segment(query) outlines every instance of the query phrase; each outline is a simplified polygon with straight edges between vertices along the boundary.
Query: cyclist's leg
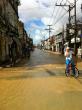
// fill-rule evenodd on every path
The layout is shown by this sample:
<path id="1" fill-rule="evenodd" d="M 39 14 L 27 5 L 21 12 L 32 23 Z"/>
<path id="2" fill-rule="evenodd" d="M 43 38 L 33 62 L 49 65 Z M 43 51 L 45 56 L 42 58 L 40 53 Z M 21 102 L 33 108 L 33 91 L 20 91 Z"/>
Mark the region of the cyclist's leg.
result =
<path id="1" fill-rule="evenodd" d="M 69 74 L 69 66 L 70 65 L 66 64 L 66 73 Z"/>
<path id="2" fill-rule="evenodd" d="M 75 67 L 74 60 L 72 58 L 71 62 L 72 70 L 75 77 Z"/>
<path id="3" fill-rule="evenodd" d="M 66 61 L 66 71 L 67 77 L 69 74 L 69 63 L 67 59 Z"/>

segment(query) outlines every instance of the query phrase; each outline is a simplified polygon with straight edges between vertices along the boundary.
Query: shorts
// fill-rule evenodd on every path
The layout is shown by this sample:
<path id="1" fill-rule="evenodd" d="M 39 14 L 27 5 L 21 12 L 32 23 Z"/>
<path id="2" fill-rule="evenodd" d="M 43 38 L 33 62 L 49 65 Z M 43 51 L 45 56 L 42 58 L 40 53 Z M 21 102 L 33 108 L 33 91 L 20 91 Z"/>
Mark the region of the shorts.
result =
<path id="1" fill-rule="evenodd" d="M 71 61 L 70 59 L 66 59 L 66 65 L 68 65 L 72 62 Z"/>

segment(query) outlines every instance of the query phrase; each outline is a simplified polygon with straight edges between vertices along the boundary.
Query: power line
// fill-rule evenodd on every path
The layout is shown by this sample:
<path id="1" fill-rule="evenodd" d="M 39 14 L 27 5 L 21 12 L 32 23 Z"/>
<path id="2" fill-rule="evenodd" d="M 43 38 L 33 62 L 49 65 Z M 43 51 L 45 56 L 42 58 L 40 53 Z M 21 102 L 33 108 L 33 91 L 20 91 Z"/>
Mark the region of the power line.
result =
<path id="1" fill-rule="evenodd" d="M 59 11 L 60 9 L 60 7 L 58 7 L 57 11 L 54 18 L 56 19 Z M 62 0 L 61 0 L 60 4 L 61 3 L 64 1 Z M 56 1 L 56 3 L 57 3 L 57 2 Z"/>
<path id="2" fill-rule="evenodd" d="M 69 27 L 71 23 L 71 13 L 70 13 L 73 8 L 71 5 L 61 4 L 60 5 L 56 5 L 56 6 L 67 7 L 69 8 Z M 69 33 L 68 31 L 69 43 L 69 47 L 71 43 L 71 38 L 69 34 Z"/>
<path id="3" fill-rule="evenodd" d="M 68 9 L 67 12 L 60 17 L 55 23 L 54 25 L 55 25 L 66 15 L 69 11 Z M 79 0 L 75 1 L 77 2 Z M 67 0 L 67 1 L 68 1 L 69 0 Z"/>
<path id="4" fill-rule="evenodd" d="M 70 4 L 72 3 L 68 0 L 66 1 Z"/>
<path id="5" fill-rule="evenodd" d="M 54 15 L 55 8 L 56 8 L 55 4 L 54 3 L 54 8 L 51 16 L 51 20 L 50 20 L 49 24 L 51 24 L 51 21 Z M 56 4 L 57 2 L 59 0 L 56 0 Z"/>
<path id="6" fill-rule="evenodd" d="M 53 18 L 56 5 L 54 5 L 53 13 L 52 14 L 51 19 Z M 58 1 L 58 0 L 54 3 L 56 4 Z M 60 4 L 61 3 L 62 3 L 63 0 L 61 0 Z M 59 10 L 58 8 L 57 12 L 58 14 L 58 10 Z M 56 13 L 55 15 L 57 15 Z M 51 20 L 49 21 L 51 22 Z M 49 24 L 50 24 L 50 23 L 49 22 Z"/>
<path id="7" fill-rule="evenodd" d="M 52 16 L 51 19 L 53 17 L 56 5 L 55 6 L 53 10 Z M 59 9 L 58 9 L 56 14 L 55 14 L 57 18 L 57 14 Z M 60 3 L 62 3 L 64 1 L 62 0 Z M 57 3 L 58 0 L 55 2 Z M 66 4 L 67 2 L 67 0 L 66 0 Z M 67 10 L 66 9 L 66 11 L 67 11 Z M 59 20 L 59 19 L 58 18 L 58 20 Z M 56 21 L 57 21 L 57 20 L 56 19 Z M 50 24 L 50 23 L 49 22 L 49 24 Z"/>
<path id="8" fill-rule="evenodd" d="M 66 15 L 69 10 L 61 16 L 54 24 L 55 25 Z"/>
<path id="9" fill-rule="evenodd" d="M 66 12 L 69 11 L 64 8 L 64 9 Z M 59 21 L 59 17 L 58 20 L 54 20 L 56 21 L 54 22 Z M 58 14 L 58 10 L 56 14 L 57 16 Z M 62 9 L 59 14 L 63 13 L 62 12 L 61 13 Z M 57 17 L 58 16 L 54 17 L 57 18 Z M 66 0 L 66 2 L 65 5 L 67 2 Z M 61 5 L 61 2 L 60 3 Z"/>
<path id="10" fill-rule="evenodd" d="M 63 9 L 61 9 L 58 15 L 59 15 L 59 16 L 55 18 L 57 18 L 55 21 L 55 23 L 61 14 L 62 16 L 62 13 L 65 13 L 61 10 Z M 67 11 L 66 9 L 65 11 Z"/>
<path id="11" fill-rule="evenodd" d="M 51 26 L 53 25 L 50 25 L 51 20 L 50 19 L 49 26 L 48 24 L 49 28 L 50 29 L 44 29 L 49 31 L 49 39 L 50 37 L 51 30 L 54 30 L 51 28 L 50 27 Z M 54 5 L 53 14 L 52 12 L 51 18 L 52 20 L 53 17 L 56 5 Z M 56 0 L 56 4 L 58 1 L 59 0 Z M 60 2 L 62 3 L 63 0 Z"/>
<path id="12" fill-rule="evenodd" d="M 72 9 L 75 8 L 74 10 L 74 14 L 75 20 L 74 19 L 75 23 L 75 28 L 74 26 L 75 34 L 75 42 L 74 46 L 75 56 L 76 54 L 76 46 L 77 48 L 76 43 L 77 31 L 77 25 L 76 12 L 76 3 L 78 0 L 77 1 L 75 0 L 74 1 L 74 6 L 73 4 Z M 64 14 L 63 16 L 56 21 L 54 25 L 56 25 L 62 18 L 63 17 L 66 15 Z M 66 5 L 61 5 L 61 4 L 58 6 L 64 6 Z M 72 10 L 69 9 L 68 11 L 70 12 Z M 70 6 L 70 5 L 69 4 L 69 6 Z M 67 13 L 67 12 L 66 11 L 66 13 Z M 70 40 L 71 40 L 71 39 L 70 38 Z"/>

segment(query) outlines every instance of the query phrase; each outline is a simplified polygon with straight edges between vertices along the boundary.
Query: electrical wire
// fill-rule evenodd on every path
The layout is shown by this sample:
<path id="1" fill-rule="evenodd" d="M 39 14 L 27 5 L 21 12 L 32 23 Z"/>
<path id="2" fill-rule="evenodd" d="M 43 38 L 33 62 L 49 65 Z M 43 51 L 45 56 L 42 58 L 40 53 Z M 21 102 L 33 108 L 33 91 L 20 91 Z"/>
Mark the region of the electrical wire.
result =
<path id="1" fill-rule="evenodd" d="M 54 12 L 56 8 L 56 5 L 54 3 L 54 7 L 51 17 L 49 24 L 51 24 L 52 19 L 54 15 Z M 59 0 L 56 0 L 56 4 L 58 1 Z"/>
<path id="2" fill-rule="evenodd" d="M 65 14 L 60 17 L 54 24 L 55 25 L 66 15 L 69 11 L 69 9 Z M 75 1 L 77 2 L 79 0 Z M 67 0 L 67 1 L 68 1 L 69 0 Z"/>
<path id="3" fill-rule="evenodd" d="M 50 26 L 51 22 L 52 18 L 53 18 L 55 9 L 56 7 L 55 3 L 54 2 L 54 7 L 53 12 L 51 16 L 51 18 L 49 24 Z M 56 4 L 58 1 L 59 0 L 56 0 Z M 64 0 L 61 0 L 61 4 L 62 2 Z M 58 11 L 57 12 L 58 14 Z"/>
<path id="4" fill-rule="evenodd" d="M 62 7 L 67 13 L 68 10 L 66 8 Z M 67 2 L 67 0 L 66 1 L 64 4 L 68 3 Z M 62 11 L 62 9 L 59 14 L 60 15 Z"/>
<path id="5" fill-rule="evenodd" d="M 54 26 L 61 20 L 62 20 L 65 15 L 70 11 L 68 10 L 66 10 L 66 14 L 65 12 L 59 19 L 58 18 L 54 24 Z M 52 14 L 52 18 L 53 17 L 55 9 L 54 9 Z M 68 2 L 71 4 L 68 0 L 66 0 L 66 4 Z M 60 1 L 62 2 L 64 0 Z M 79 0 L 75 1 L 77 2 Z M 57 10 L 57 12 L 58 12 L 58 11 Z"/>
<path id="6" fill-rule="evenodd" d="M 52 15 L 51 16 L 51 20 L 54 15 L 54 13 L 56 5 L 55 4 L 53 11 Z M 59 12 L 59 8 L 60 9 L 59 7 L 55 15 L 56 17 L 54 18 L 57 18 L 58 11 L 59 13 L 60 14 L 62 10 Z M 62 0 L 61 0 L 60 4 L 61 3 L 64 1 Z M 58 0 L 55 2 L 57 3 Z M 66 0 L 66 4 L 67 2 L 67 0 Z M 65 11 L 67 11 L 66 8 Z M 51 23 L 52 22 L 48 23 L 51 24 Z"/>
<path id="7" fill-rule="evenodd" d="M 65 14 L 63 14 L 59 19 L 58 18 L 54 24 L 54 27 L 62 18 L 63 20 L 63 17 L 68 13 L 68 9 Z M 52 13 L 51 18 L 52 19 L 53 18 L 56 7 L 55 5 Z M 54 18 L 57 18 L 57 15 L 59 11 L 59 9 L 58 9 L 55 15 L 56 17 Z M 66 0 L 66 4 L 67 2 L 71 4 L 69 1 L 70 0 Z M 62 3 L 64 1 L 62 0 L 60 3 Z M 29 9 L 33 9 L 35 8 L 31 8 Z M 55 2 L 57 3 L 58 0 Z M 75 1 L 77 2 L 79 0 Z M 39 7 L 34 7 L 37 8 Z"/>
<path id="8" fill-rule="evenodd" d="M 72 3 L 68 0 L 66 1 L 70 4 Z"/>
<path id="9" fill-rule="evenodd" d="M 67 14 L 69 10 L 61 16 L 54 24 L 55 25 Z"/>
<path id="10" fill-rule="evenodd" d="M 56 19 L 59 11 L 60 11 L 60 7 L 58 7 L 57 11 L 54 18 Z M 53 19 L 55 9 L 54 8 L 52 15 L 51 19 L 52 17 Z M 62 0 L 61 0 L 60 4 L 61 3 L 64 1 Z M 57 3 L 57 2 L 56 1 L 56 3 Z M 56 8 L 56 5 L 55 6 Z"/>
<path id="11" fill-rule="evenodd" d="M 67 12 L 63 14 L 54 24 L 54 26 L 61 20 L 62 20 L 65 15 L 70 11 L 65 9 L 66 11 Z M 53 11 L 52 18 L 54 14 L 54 12 L 55 8 Z M 66 0 L 66 4 L 67 2 L 69 0 Z M 79 0 L 75 1 L 77 2 Z M 69 3 L 71 4 L 70 1 Z"/>

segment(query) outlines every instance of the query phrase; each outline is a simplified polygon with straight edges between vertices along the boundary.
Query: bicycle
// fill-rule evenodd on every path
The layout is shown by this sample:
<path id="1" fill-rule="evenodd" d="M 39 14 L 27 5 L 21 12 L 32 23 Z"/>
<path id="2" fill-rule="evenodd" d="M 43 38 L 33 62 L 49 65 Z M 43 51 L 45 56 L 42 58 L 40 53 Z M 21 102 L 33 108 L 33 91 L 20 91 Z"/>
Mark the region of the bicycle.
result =
<path id="1" fill-rule="evenodd" d="M 72 63 L 70 63 L 69 66 L 69 75 L 68 74 L 66 71 L 66 68 L 65 71 L 66 76 L 67 76 L 73 75 L 72 65 Z M 75 66 L 77 65 L 73 65 L 75 67 L 73 67 L 75 70 L 75 77 L 78 77 L 79 75 L 79 71 L 77 67 Z"/>

